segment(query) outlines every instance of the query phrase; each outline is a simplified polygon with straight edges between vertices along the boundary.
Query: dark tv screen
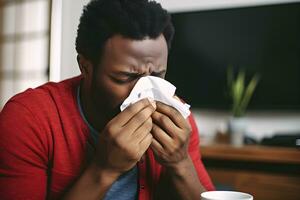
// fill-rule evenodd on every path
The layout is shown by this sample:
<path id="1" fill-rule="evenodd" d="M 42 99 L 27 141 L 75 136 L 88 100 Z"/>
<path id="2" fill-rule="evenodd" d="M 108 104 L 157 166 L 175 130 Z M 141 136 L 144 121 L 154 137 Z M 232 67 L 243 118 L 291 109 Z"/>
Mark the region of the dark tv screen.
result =
<path id="1" fill-rule="evenodd" d="M 236 72 L 240 69 L 245 69 L 247 76 L 247 80 L 256 73 L 259 73 L 261 78 L 248 109 L 259 110 L 300 110 L 300 3 L 293 3 L 289 4 L 283 4 L 263 6 L 228 9 L 172 13 L 172 19 L 175 29 L 175 34 L 171 50 L 169 55 L 167 79 L 177 87 L 177 94 L 190 104 L 195 108 L 220 109 L 228 109 L 230 106 L 230 100 L 228 96 L 226 80 L 226 74 L 228 66 L 232 66 Z"/>

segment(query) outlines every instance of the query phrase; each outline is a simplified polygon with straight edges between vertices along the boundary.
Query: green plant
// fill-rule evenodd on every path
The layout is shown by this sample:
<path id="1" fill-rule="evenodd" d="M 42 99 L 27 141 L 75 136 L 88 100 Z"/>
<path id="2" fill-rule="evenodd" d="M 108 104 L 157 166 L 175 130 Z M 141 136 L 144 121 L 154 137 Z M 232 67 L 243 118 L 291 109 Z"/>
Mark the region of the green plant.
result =
<path id="1" fill-rule="evenodd" d="M 244 70 L 240 70 L 238 73 L 236 78 L 235 79 L 232 67 L 229 67 L 227 73 L 227 80 L 229 92 L 230 97 L 232 101 L 232 115 L 235 117 L 240 117 L 244 116 L 248 105 L 259 81 L 259 74 L 255 74 L 251 79 L 247 86 L 246 84 L 245 77 L 246 75 Z"/>

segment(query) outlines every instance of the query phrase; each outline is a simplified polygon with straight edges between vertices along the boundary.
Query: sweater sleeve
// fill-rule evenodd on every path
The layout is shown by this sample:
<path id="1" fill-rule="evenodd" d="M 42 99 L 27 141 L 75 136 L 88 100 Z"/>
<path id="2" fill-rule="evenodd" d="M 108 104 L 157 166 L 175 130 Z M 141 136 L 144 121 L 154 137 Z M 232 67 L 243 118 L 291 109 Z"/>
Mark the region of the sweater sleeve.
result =
<path id="1" fill-rule="evenodd" d="M 0 114 L 0 196 L 2 200 L 12 200 L 23 199 L 40 200 L 46 198 L 47 184 L 47 168 L 48 162 L 46 136 L 41 133 L 43 133 L 40 126 L 38 125 L 39 121 L 36 119 L 34 114 L 26 107 L 19 102 L 10 100 L 3 109 Z"/>
<path id="2" fill-rule="evenodd" d="M 205 188 L 205 189 L 209 191 L 211 190 L 215 190 L 214 186 L 202 162 L 199 147 L 199 135 L 198 131 L 193 115 L 191 114 L 188 119 L 190 123 L 192 130 L 189 143 L 189 153 L 193 162 L 198 175 L 200 181 Z"/>

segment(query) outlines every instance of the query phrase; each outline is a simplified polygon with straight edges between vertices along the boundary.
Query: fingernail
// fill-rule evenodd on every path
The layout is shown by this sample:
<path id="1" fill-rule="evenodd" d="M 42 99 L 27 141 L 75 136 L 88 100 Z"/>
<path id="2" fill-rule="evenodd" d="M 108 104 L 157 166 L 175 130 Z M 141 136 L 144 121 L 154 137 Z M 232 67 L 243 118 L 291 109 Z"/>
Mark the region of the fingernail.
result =
<path id="1" fill-rule="evenodd" d="M 154 108 L 155 110 L 156 108 L 156 103 L 152 98 L 148 98 L 149 101 Z"/>
<path id="2" fill-rule="evenodd" d="M 179 97 L 175 95 L 172 97 L 179 101 L 181 101 Z"/>

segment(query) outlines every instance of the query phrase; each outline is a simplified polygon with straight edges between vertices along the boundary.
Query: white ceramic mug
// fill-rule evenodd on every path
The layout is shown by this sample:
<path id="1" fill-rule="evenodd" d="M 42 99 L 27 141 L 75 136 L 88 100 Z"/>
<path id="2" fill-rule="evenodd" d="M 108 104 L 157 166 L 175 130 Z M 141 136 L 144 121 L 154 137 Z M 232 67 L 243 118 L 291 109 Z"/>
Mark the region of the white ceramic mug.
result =
<path id="1" fill-rule="evenodd" d="M 253 200 L 253 196 L 249 194 L 241 192 L 231 191 L 207 191 L 209 192 L 205 192 L 201 193 L 201 200 Z"/>

